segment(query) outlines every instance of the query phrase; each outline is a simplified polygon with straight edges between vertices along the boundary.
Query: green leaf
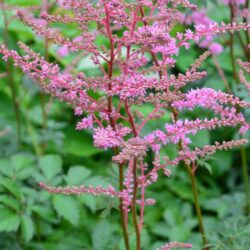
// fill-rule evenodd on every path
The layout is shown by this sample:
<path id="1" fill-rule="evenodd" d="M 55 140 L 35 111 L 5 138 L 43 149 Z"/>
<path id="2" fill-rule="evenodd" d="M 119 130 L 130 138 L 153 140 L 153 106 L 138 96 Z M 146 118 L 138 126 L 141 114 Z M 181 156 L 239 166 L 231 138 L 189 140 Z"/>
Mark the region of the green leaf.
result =
<path id="1" fill-rule="evenodd" d="M 162 222 L 158 222 L 160 223 L 157 223 L 153 226 L 151 230 L 152 230 L 153 233 L 159 236 L 166 238 L 168 234 L 169 225 L 168 227 L 167 223 Z"/>
<path id="2" fill-rule="evenodd" d="M 22 180 L 26 179 L 34 174 L 36 171 L 34 167 L 35 166 L 31 166 L 27 167 L 18 171 L 16 174 L 16 178 L 20 180 Z"/>
<path id="3" fill-rule="evenodd" d="M 62 168 L 62 158 L 58 155 L 48 155 L 41 157 L 39 160 L 39 166 L 42 171 L 47 179 L 50 180 L 54 177 L 59 173 L 61 172 Z"/>
<path id="4" fill-rule="evenodd" d="M 214 0 L 213 1 L 209 0 L 211 1 L 204 1 L 207 5 L 206 15 L 213 20 L 219 23 L 220 23 L 227 20 L 227 19 L 230 15 L 230 8 L 227 7 L 229 6 L 222 4 L 218 4 L 218 1 Z"/>
<path id="5" fill-rule="evenodd" d="M 86 195 L 79 196 L 79 200 L 86 206 L 94 213 L 97 209 L 97 199 L 93 199 L 93 196 L 89 194 L 84 194 Z"/>
<path id="6" fill-rule="evenodd" d="M 28 167 L 34 162 L 34 157 L 32 155 L 22 154 L 15 154 L 17 155 L 12 155 L 10 159 L 12 166 L 16 171 L 22 170 L 23 168 Z"/>
<path id="7" fill-rule="evenodd" d="M 111 225 L 109 224 L 107 220 L 102 220 L 101 222 L 97 223 L 94 229 L 92 237 L 93 247 L 94 250 L 106 249 L 112 235 Z"/>
<path id="8" fill-rule="evenodd" d="M 83 183 L 87 186 L 91 186 L 90 185 L 94 187 L 101 186 L 104 188 L 106 188 L 111 184 L 106 180 L 105 179 L 105 178 L 101 176 L 95 176 L 90 178 L 89 178 Z"/>
<path id="9" fill-rule="evenodd" d="M 212 168 L 211 164 L 210 164 L 207 162 L 205 161 L 207 160 L 202 158 L 197 160 L 197 164 L 199 167 L 203 167 L 203 168 L 207 169 L 207 170 L 210 174 L 211 176 L 212 174 Z"/>
<path id="10" fill-rule="evenodd" d="M 8 0 L 8 4 L 12 5 L 27 6 L 31 6 L 38 5 L 42 2 L 39 0 L 31 0 L 33 1 L 27 0 Z"/>
<path id="11" fill-rule="evenodd" d="M 0 173 L 9 177 L 13 177 L 13 169 L 9 159 L 0 159 Z"/>
<path id="12" fill-rule="evenodd" d="M 79 222 L 80 215 L 80 211 L 78 203 L 75 198 L 74 198 L 70 196 L 55 195 L 52 200 L 53 206 L 59 216 L 61 216 L 70 222 L 72 225 L 77 226 Z"/>
<path id="13" fill-rule="evenodd" d="M 19 189 L 17 186 L 16 182 L 10 179 L 6 178 L 1 178 L 0 181 L 0 185 L 1 185 L 14 195 L 16 197 L 19 199 L 21 196 Z"/>
<path id="14" fill-rule="evenodd" d="M 67 182 L 67 184 L 72 185 L 79 185 L 83 183 L 83 181 L 89 177 L 91 173 L 91 171 L 87 168 L 83 166 L 71 166 L 69 170 L 67 176 L 65 177 Z"/>
<path id="15" fill-rule="evenodd" d="M 26 242 L 29 242 L 32 238 L 34 234 L 34 225 L 32 220 L 29 216 L 25 215 L 22 215 L 21 218 L 21 225 L 22 235 Z"/>
<path id="16" fill-rule="evenodd" d="M 17 211 L 19 210 L 20 206 L 19 201 L 14 198 L 10 196 L 6 195 L 0 195 L 0 203 L 1 203 Z"/>
<path id="17" fill-rule="evenodd" d="M 190 229 L 190 231 L 197 226 L 198 222 L 196 218 L 185 218 L 184 222 L 183 222 L 182 226 L 188 229 Z"/>
<path id="18" fill-rule="evenodd" d="M 219 55 L 217 57 L 219 64 L 224 71 L 228 72 L 232 72 L 232 65 L 231 60 L 228 60 L 229 50 L 229 46 L 227 46 L 224 52 L 225 53 L 222 53 Z"/>
<path id="19" fill-rule="evenodd" d="M 7 231 L 5 232 L 15 231 L 17 230 L 20 223 L 20 217 L 12 211 L 9 209 L 4 207 L 0 207 L 0 231 Z"/>
<path id="20" fill-rule="evenodd" d="M 33 39 L 34 37 L 34 35 L 31 29 L 23 24 L 22 22 L 16 19 L 13 19 L 9 26 L 9 31 L 13 32 L 14 33 L 18 36 L 18 39 L 22 39 L 23 43 L 24 42 L 29 39 Z"/>
<path id="21" fill-rule="evenodd" d="M 206 210 L 214 211 L 217 212 L 219 218 L 222 218 L 223 214 L 224 215 L 228 208 L 228 205 L 225 200 L 221 197 L 217 198 L 214 198 L 205 200 L 203 206 Z"/>
<path id="22" fill-rule="evenodd" d="M 173 180 L 173 182 L 171 181 L 166 182 L 167 187 L 174 193 L 180 197 L 181 198 L 185 200 L 187 200 L 192 201 L 193 197 L 191 190 L 189 185 L 185 183 L 179 181 L 178 185 L 175 184 L 176 180 Z"/>
<path id="23" fill-rule="evenodd" d="M 49 207 L 42 205 L 33 205 L 31 208 L 32 211 L 38 215 L 38 216 L 47 221 L 50 221 L 51 222 L 55 220 L 55 214 L 52 208 L 53 207 Z"/>
<path id="24" fill-rule="evenodd" d="M 189 136 L 192 142 L 192 147 L 197 147 L 201 148 L 205 146 L 205 145 L 209 145 L 210 143 L 210 136 L 209 131 L 205 130 L 202 130 L 200 131 L 196 134 L 195 135 L 191 135 Z"/>
<path id="25" fill-rule="evenodd" d="M 177 61 L 176 65 L 182 72 L 186 72 L 186 71 L 190 66 L 197 58 L 199 56 L 193 46 L 191 46 L 191 48 L 187 51 L 185 48 L 181 47 L 179 55 Z"/>
<path id="26" fill-rule="evenodd" d="M 29 109 L 28 114 L 29 120 L 35 124 L 38 125 L 42 125 L 43 123 L 43 119 L 42 110 L 40 106 L 38 105 L 36 106 L 35 106 Z"/>
<path id="27" fill-rule="evenodd" d="M 81 157 L 88 157 L 100 152 L 101 151 L 93 146 L 93 145 L 91 136 L 87 135 L 86 133 L 80 132 L 76 132 L 74 128 L 73 127 L 69 128 L 67 126 L 67 129 L 63 130 L 64 134 L 65 134 L 64 147 L 65 153 L 70 154 L 74 156 Z"/>
<path id="28" fill-rule="evenodd" d="M 232 154 L 230 151 L 217 151 L 214 155 L 214 159 L 210 160 L 209 163 L 210 163 L 212 167 L 213 175 L 216 177 L 218 177 L 222 175 L 228 171 L 229 171 L 232 165 L 232 159 L 233 161 Z"/>
<path id="29" fill-rule="evenodd" d="M 176 226 L 179 214 L 180 210 L 179 212 L 177 209 L 166 209 L 163 215 L 163 216 L 165 220 L 168 224 L 168 226 L 170 226 L 172 228 Z"/>
<path id="30" fill-rule="evenodd" d="M 190 236 L 191 232 L 189 229 L 182 225 L 178 226 L 177 226 L 168 231 L 168 236 L 171 242 L 172 241 L 183 242 L 187 241 L 189 236 Z"/>
<path id="31" fill-rule="evenodd" d="M 171 159 L 171 160 L 176 158 L 178 155 L 178 151 L 177 146 L 173 144 L 170 144 L 165 147 L 163 147 L 161 151 L 160 152 L 160 153 L 162 157 L 167 156 Z"/>

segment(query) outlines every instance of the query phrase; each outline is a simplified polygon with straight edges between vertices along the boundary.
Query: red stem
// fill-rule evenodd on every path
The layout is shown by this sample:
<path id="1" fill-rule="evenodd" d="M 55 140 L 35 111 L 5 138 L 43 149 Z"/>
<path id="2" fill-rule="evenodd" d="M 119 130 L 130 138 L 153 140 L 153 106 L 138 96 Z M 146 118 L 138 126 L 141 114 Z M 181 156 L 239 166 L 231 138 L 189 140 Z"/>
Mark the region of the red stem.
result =
<path id="1" fill-rule="evenodd" d="M 111 79 L 112 77 L 113 71 L 114 57 L 115 59 L 114 48 L 114 42 L 111 31 L 109 20 L 109 13 L 105 0 L 103 0 L 106 16 L 106 27 L 108 35 L 110 42 L 110 59 L 108 62 L 108 78 Z M 124 242 L 126 250 L 130 250 L 128 232 L 126 220 L 126 216 L 123 207 L 123 200 L 121 197 L 119 200 L 119 207 L 121 218 L 121 223 L 123 234 Z M 110 95 L 108 98 L 108 105 L 109 117 L 110 123 L 114 131 L 115 129 L 116 131 L 116 126 L 115 121 L 112 116 L 112 98 Z M 123 189 L 123 165 L 119 163 L 119 190 L 122 191 Z M 111 92 L 112 89 L 112 85 L 110 81 L 108 84 L 108 88 Z M 116 147 L 114 150 L 116 154 L 118 154 L 118 150 Z"/>

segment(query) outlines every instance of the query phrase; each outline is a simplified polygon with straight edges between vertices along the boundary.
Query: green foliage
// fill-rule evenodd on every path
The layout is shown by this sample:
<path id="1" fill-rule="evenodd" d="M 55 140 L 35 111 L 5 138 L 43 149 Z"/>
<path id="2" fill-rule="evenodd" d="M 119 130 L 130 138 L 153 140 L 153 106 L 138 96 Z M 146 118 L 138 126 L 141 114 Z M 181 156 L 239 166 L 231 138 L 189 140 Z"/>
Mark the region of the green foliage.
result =
<path id="1" fill-rule="evenodd" d="M 35 232 L 34 229 L 34 224 L 32 220 L 29 216 L 25 215 L 24 214 L 21 218 L 21 225 L 22 237 L 26 240 L 24 241 L 29 242 L 32 238 Z"/>
<path id="2" fill-rule="evenodd" d="M 27 77 L 22 75 L 19 70 L 11 68 L 18 100 L 21 134 L 20 143 L 17 138 L 17 127 L 11 91 L 6 77 L 0 77 L 0 139 L 0 250 L 81 250 L 103 250 L 124 249 L 120 226 L 120 217 L 118 213 L 118 200 L 88 195 L 76 196 L 51 195 L 40 189 L 38 183 L 43 182 L 53 186 L 86 185 L 107 187 L 111 183 L 118 189 L 118 176 L 117 165 L 113 170 L 111 161 L 112 151 L 104 152 L 94 148 L 90 133 L 75 131 L 76 120 L 67 105 L 45 95 L 44 98 L 48 111 L 45 129 L 43 122 L 40 89 Z M 213 157 L 197 160 L 198 167 L 196 175 L 206 231 L 211 245 L 215 250 L 247 250 L 250 244 L 249 240 L 250 224 L 249 217 L 245 217 L 245 206 L 239 156 L 239 151 L 219 151 Z M 147 190 L 146 198 L 155 198 L 157 204 L 153 207 L 145 207 L 145 224 L 142 235 L 143 249 L 154 250 L 169 241 L 177 241 L 192 242 L 194 250 L 200 250 L 202 247 L 193 205 L 193 198 L 190 182 L 183 165 L 171 169 L 173 173 L 170 178 L 160 175 L 159 181 Z M 8 28 L 8 47 L 17 48 L 16 42 L 20 40 L 27 43 L 39 53 L 44 54 L 44 44 L 41 37 L 34 37 L 32 30 L 13 17 Z M 204 131 L 189 137 L 193 140 L 192 148 L 205 146 L 211 142 L 235 138 L 234 130 L 226 128 L 212 132 Z M 204 81 L 199 81 L 187 88 L 205 86 L 226 90 L 211 57 L 201 67 L 210 73 Z M 178 57 L 177 66 L 171 73 L 184 72 L 203 51 L 193 44 L 190 50 L 183 49 Z M 218 61 L 228 79 L 232 79 L 232 67 L 229 56 L 228 36 L 218 38 L 225 48 L 225 53 L 217 56 Z M 229 11 L 224 5 L 217 5 L 215 1 L 202 1 L 206 3 L 211 18 L 220 21 L 228 21 Z M 100 75 L 93 64 L 89 64 L 89 58 L 84 56 L 74 69 L 77 73 L 83 71 L 88 76 Z M 58 62 L 63 68 L 69 66 L 76 55 L 70 55 L 60 59 L 56 52 L 58 46 L 51 45 L 48 52 L 50 60 Z M 161 121 L 147 123 L 141 134 L 146 134 L 150 130 L 164 127 L 164 123 L 171 121 L 171 114 L 166 112 Z M 18 5 L 23 7 L 37 5 L 42 1 L 38 0 L 9 0 L 5 2 L 14 6 Z M 178 149 L 174 146 L 168 146 L 159 153 L 173 159 L 178 155 Z M 236 95 L 249 101 L 249 97 L 244 88 L 231 86 Z M 204 111 L 197 109 L 193 115 L 186 111 L 184 115 L 189 119 L 205 116 Z M 80 32 L 72 25 L 62 32 L 72 37 Z M 129 227 L 131 249 L 135 249 L 135 237 L 133 229 Z M 4 30 L 2 13 L 0 13 L 0 43 L 4 42 L 2 35 Z M 137 109 L 145 116 L 153 110 L 146 105 Z M 96 42 L 97 46 L 110 44 L 105 38 L 99 37 Z M 7 71 L 5 64 L 0 58 L 0 73 Z M 242 57 L 241 47 L 235 46 L 236 57 Z M 178 25 L 173 33 L 182 31 L 184 26 Z M 250 155 L 249 146 L 246 153 Z M 55 28 L 61 27 L 56 23 Z M 51 11 L 56 12 L 54 6 Z M 201 5 L 201 1 L 197 1 Z"/>
<path id="3" fill-rule="evenodd" d="M 48 155 L 41 157 L 39 160 L 39 166 L 44 175 L 49 182 L 52 178 L 53 178 L 59 173 L 61 172 L 62 168 L 62 160 L 60 156 L 56 155 Z"/>
<path id="4" fill-rule="evenodd" d="M 66 196 L 56 195 L 58 196 L 53 196 L 52 201 L 53 206 L 58 214 L 60 216 L 61 216 L 66 219 L 75 226 L 79 223 L 79 216 L 80 211 L 79 206 L 77 202 L 73 197 L 69 196 L 64 197 Z"/>
<path id="5" fill-rule="evenodd" d="M 85 180 L 90 176 L 91 172 L 90 170 L 85 167 L 81 166 L 71 166 L 69 170 L 66 177 L 65 177 L 68 184 L 71 185 L 78 185 L 82 184 L 84 180 Z"/>
<path id="6" fill-rule="evenodd" d="M 106 247 L 111 239 L 112 233 L 111 225 L 109 224 L 107 220 L 103 220 L 103 221 L 98 222 L 95 227 L 92 235 L 93 249 L 94 250 L 103 249 L 107 249 Z"/>
<path id="7" fill-rule="evenodd" d="M 93 146 L 93 145 L 91 141 L 91 137 L 88 135 L 84 133 L 78 132 L 75 131 L 74 127 L 70 126 L 72 127 L 68 127 L 64 130 L 65 138 L 64 144 L 63 146 L 66 154 L 69 154 L 78 157 L 89 157 L 101 151 L 97 149 Z"/>
<path id="8" fill-rule="evenodd" d="M 38 5 L 42 2 L 39 0 L 33 0 L 32 2 L 29 0 L 8 0 L 8 4 L 12 5 L 25 6 L 31 6 Z"/>
<path id="9" fill-rule="evenodd" d="M 0 227 L 0 231 L 7 231 L 5 232 L 15 231 L 17 230 L 20 223 L 20 219 L 18 215 L 13 212 L 13 211 L 9 209 L 4 207 L 0 207 L 0 218 L 1 222 Z"/>
<path id="10" fill-rule="evenodd" d="M 234 217 L 228 218 L 222 222 L 218 225 L 216 231 L 211 235 L 210 239 L 212 243 L 209 246 L 216 250 L 225 250 L 229 249 L 242 250 L 248 249 L 250 242 L 249 234 L 250 228 L 250 223 L 249 218 L 240 216 L 236 216 Z"/>

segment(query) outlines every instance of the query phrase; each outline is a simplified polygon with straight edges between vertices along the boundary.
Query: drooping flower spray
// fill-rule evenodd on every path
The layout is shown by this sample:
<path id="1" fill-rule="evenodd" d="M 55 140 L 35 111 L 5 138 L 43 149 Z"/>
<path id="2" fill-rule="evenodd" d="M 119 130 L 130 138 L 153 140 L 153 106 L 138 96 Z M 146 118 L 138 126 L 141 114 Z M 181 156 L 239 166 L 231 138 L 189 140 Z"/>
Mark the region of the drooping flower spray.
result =
<path id="1" fill-rule="evenodd" d="M 105 188 L 99 186 L 95 187 L 51 187 L 44 183 L 39 184 L 42 188 L 52 193 L 73 194 L 90 193 L 94 195 L 105 195 L 119 198 L 120 204 L 121 223 L 126 250 L 130 248 L 128 225 L 131 216 L 136 236 L 136 250 L 141 249 L 141 234 L 144 224 L 144 207 L 158 202 L 147 195 L 147 187 L 157 182 L 159 171 L 163 171 L 167 177 L 171 176 L 171 168 L 184 161 L 192 183 L 195 207 L 205 250 L 207 242 L 198 199 L 198 192 L 195 179 L 195 173 L 197 169 L 197 159 L 214 153 L 218 150 L 230 149 L 246 143 L 246 139 L 224 142 L 220 142 L 200 148 L 191 149 L 192 142 L 189 136 L 205 129 L 211 130 L 224 126 L 240 127 L 240 131 L 247 131 L 249 127 L 242 113 L 237 111 L 237 107 L 249 108 L 249 104 L 232 95 L 209 88 L 196 88 L 184 91 L 185 87 L 206 77 L 206 72 L 197 70 L 210 53 L 203 54 L 184 74 L 173 75 L 172 70 L 175 66 L 181 47 L 189 49 L 191 41 L 199 42 L 203 37 L 250 28 L 248 24 L 220 24 L 214 23 L 194 25 L 193 30 L 188 29 L 175 35 L 171 32 L 179 21 L 180 13 L 179 9 L 184 7 L 193 10 L 197 7 L 186 0 L 172 1 L 168 0 L 152 1 L 147 0 L 129 1 L 116 0 L 91 2 L 86 0 L 77 1 L 65 0 L 59 2 L 71 14 L 55 15 L 44 13 L 40 16 L 49 24 L 53 22 L 76 23 L 81 33 L 76 40 L 64 37 L 59 31 L 52 30 L 49 26 L 38 22 L 26 13 L 18 12 L 19 18 L 36 32 L 66 49 L 70 53 L 84 52 L 96 66 L 99 75 L 95 77 L 86 75 L 82 72 L 77 74 L 61 71 L 58 65 L 49 62 L 25 45 L 20 43 L 20 47 L 24 52 L 24 56 L 1 45 L 0 51 L 4 60 L 13 59 L 14 65 L 20 68 L 40 85 L 45 92 L 71 105 L 75 113 L 80 119 L 76 127 L 79 130 L 86 129 L 92 131 L 94 146 L 106 150 L 112 149 L 114 153 L 112 160 L 119 166 L 119 189 L 112 186 Z M 212 111 L 214 115 L 205 119 L 197 118 L 193 120 L 181 119 L 183 110 L 195 111 L 197 107 Z M 162 157 L 161 150 L 171 144 L 179 148 L 179 154 L 174 160 L 166 156 Z M 161 249 L 190 248 L 190 244 L 172 242 L 165 245 Z M 156 129 L 150 129 L 150 124 L 157 124 L 167 117 L 167 121 Z M 145 113 L 142 108 L 145 104 L 151 107 L 151 112 Z M 106 46 L 97 42 L 101 36 L 107 40 Z M 151 161 L 147 155 L 152 152 L 155 157 Z"/>

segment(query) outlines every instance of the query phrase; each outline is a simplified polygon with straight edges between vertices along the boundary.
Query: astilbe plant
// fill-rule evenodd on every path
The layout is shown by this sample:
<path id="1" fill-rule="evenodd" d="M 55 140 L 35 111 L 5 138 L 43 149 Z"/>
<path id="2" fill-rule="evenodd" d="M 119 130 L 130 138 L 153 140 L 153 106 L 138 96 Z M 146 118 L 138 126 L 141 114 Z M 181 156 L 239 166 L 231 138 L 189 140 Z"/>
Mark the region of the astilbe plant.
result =
<path id="1" fill-rule="evenodd" d="M 243 62 L 242 60 L 238 59 L 237 61 L 241 68 L 239 72 L 239 78 L 241 83 L 246 87 L 250 94 L 250 83 L 247 79 L 244 73 L 245 70 L 246 74 L 250 74 L 250 62 Z"/>
<path id="2" fill-rule="evenodd" d="M 188 50 L 192 41 L 199 44 L 203 41 L 211 40 L 216 34 L 250 29 L 250 25 L 244 23 L 218 24 L 209 20 L 177 34 L 172 31 L 183 16 L 179 10 L 184 8 L 196 10 L 196 6 L 185 0 L 173 1 L 169 0 L 151 1 L 147 0 L 129 1 L 116 0 L 91 2 L 84 0 L 61 0 L 58 4 L 70 11 L 71 15 L 50 15 L 43 12 L 38 20 L 23 11 L 16 12 L 19 18 L 39 35 L 43 36 L 63 47 L 62 54 L 84 52 L 83 56 L 89 56 L 99 71 L 99 77 L 88 77 L 83 73 L 73 74 L 60 70 L 59 66 L 49 62 L 22 43 L 18 44 L 25 54 L 20 54 L 1 45 L 0 50 L 4 60 L 13 59 L 14 65 L 20 68 L 40 85 L 43 91 L 69 104 L 80 119 L 76 127 L 77 130 L 89 130 L 93 132 L 94 146 L 105 150 L 113 149 L 114 155 L 112 159 L 119 166 L 119 190 L 112 186 L 107 188 L 78 186 L 52 187 L 40 182 L 40 187 L 52 193 L 77 195 L 87 193 L 95 195 L 104 195 L 119 198 L 122 230 L 126 249 L 130 249 L 128 229 L 129 218 L 131 214 L 136 236 L 137 249 L 141 249 L 140 237 L 144 223 L 144 208 L 157 202 L 151 197 L 147 197 L 146 188 L 157 181 L 159 172 L 163 171 L 167 177 L 171 176 L 171 168 L 183 161 L 191 179 L 195 205 L 204 244 L 207 244 L 199 204 L 195 176 L 197 165 L 196 159 L 213 154 L 218 150 L 230 149 L 246 143 L 246 139 L 224 142 L 220 142 L 191 150 L 191 140 L 189 136 L 205 129 L 212 130 L 224 126 L 237 127 L 243 133 L 249 129 L 249 125 L 237 107 L 248 108 L 250 104 L 232 95 L 209 88 L 195 88 L 184 92 L 185 87 L 206 77 L 206 72 L 197 70 L 211 52 L 206 52 L 197 59 L 184 74 L 175 75 L 171 73 L 182 47 Z M 48 27 L 52 22 L 77 23 L 81 35 L 71 40 L 65 37 L 58 31 Z M 193 112 L 199 107 L 211 111 L 212 116 L 205 119 L 197 118 L 193 120 L 181 119 L 181 110 L 189 110 Z M 161 150 L 171 144 L 177 145 L 180 154 L 174 159 L 169 159 L 167 155 L 162 157 Z M 170 111 L 172 121 L 152 131 L 148 131 L 147 125 L 161 121 Z M 190 244 L 171 242 L 160 249 L 191 248 Z M 99 37 L 106 37 L 108 46 L 98 46 L 96 42 Z M 151 112 L 145 115 L 141 112 L 142 105 L 151 105 Z M 150 163 L 147 156 L 149 152 L 154 152 L 154 159 Z M 249 64 L 238 62 L 244 69 L 249 70 Z"/>

